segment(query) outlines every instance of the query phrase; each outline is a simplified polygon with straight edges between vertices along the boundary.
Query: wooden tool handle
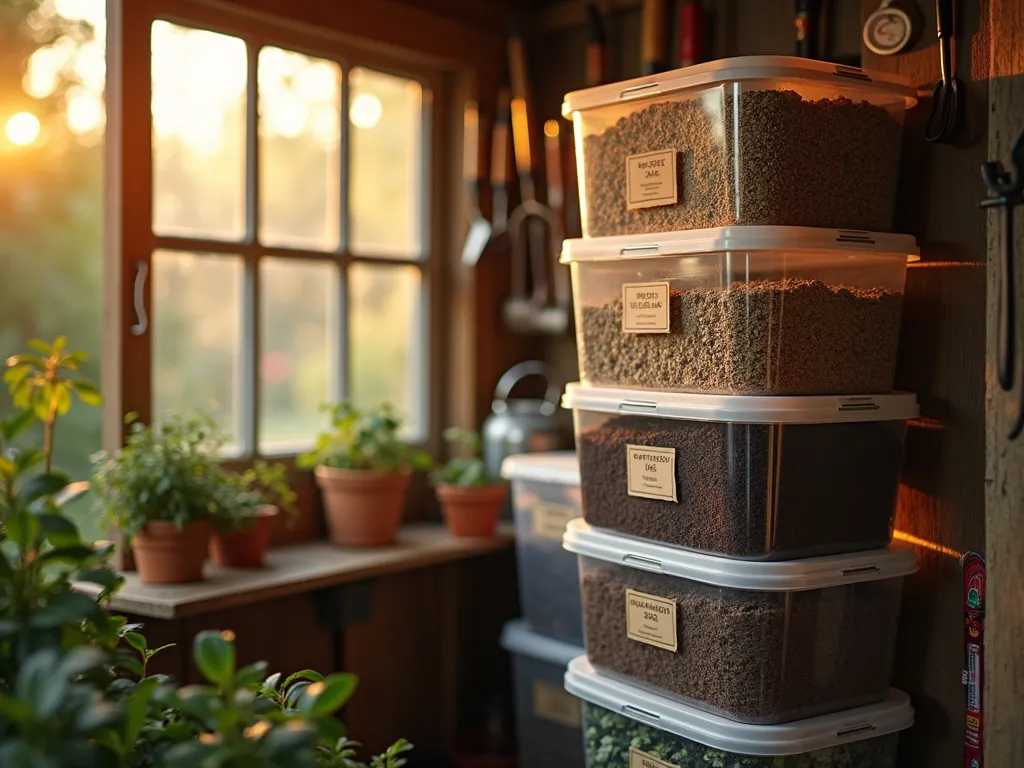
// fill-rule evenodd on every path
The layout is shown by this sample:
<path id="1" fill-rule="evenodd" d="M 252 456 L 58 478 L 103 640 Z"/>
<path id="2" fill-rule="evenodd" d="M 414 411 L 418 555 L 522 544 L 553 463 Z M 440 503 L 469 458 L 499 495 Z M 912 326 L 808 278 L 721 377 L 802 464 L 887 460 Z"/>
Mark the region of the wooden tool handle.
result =
<path id="1" fill-rule="evenodd" d="M 520 175 L 528 175 L 531 171 L 531 154 L 529 138 L 529 129 L 526 102 L 523 98 L 513 98 L 511 104 L 512 128 L 515 158 L 517 171 Z"/>
<path id="2" fill-rule="evenodd" d="M 563 188 L 559 131 L 559 126 L 557 120 L 549 120 L 544 123 L 545 167 L 547 180 L 548 198 L 548 204 L 559 216 L 563 203 Z"/>
<path id="3" fill-rule="evenodd" d="M 648 75 L 665 70 L 666 26 L 666 0 L 644 0 L 642 8 L 642 30 L 641 45 L 643 74 Z"/>
<path id="4" fill-rule="evenodd" d="M 463 178 L 468 184 L 479 180 L 479 114 L 476 102 L 471 101 L 466 103 L 464 111 L 464 145 Z"/>
<path id="5" fill-rule="evenodd" d="M 497 111 L 492 133 L 491 176 L 491 187 L 504 187 L 507 182 L 507 159 L 508 135 L 511 121 L 508 89 L 503 88 L 499 92 Z"/>
<path id="6" fill-rule="evenodd" d="M 512 97 L 518 99 L 526 99 L 527 93 L 525 59 L 522 37 L 514 36 L 509 38 L 508 43 L 509 66 L 512 91 Z"/>

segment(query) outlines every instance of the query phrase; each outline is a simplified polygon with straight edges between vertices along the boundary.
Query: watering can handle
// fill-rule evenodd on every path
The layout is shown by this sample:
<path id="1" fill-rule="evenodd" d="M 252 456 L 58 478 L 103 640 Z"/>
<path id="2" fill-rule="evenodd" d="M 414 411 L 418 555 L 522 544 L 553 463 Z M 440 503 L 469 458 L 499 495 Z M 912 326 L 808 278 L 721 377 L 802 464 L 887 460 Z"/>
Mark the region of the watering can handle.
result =
<path id="1" fill-rule="evenodd" d="M 506 371 L 501 377 L 495 389 L 494 397 L 496 402 L 507 402 L 512 390 L 519 382 L 528 377 L 536 375 L 544 378 L 548 385 L 545 394 L 545 401 L 554 405 L 559 403 L 559 388 L 554 384 L 552 372 L 548 365 L 540 361 L 526 361 L 517 364 Z"/>

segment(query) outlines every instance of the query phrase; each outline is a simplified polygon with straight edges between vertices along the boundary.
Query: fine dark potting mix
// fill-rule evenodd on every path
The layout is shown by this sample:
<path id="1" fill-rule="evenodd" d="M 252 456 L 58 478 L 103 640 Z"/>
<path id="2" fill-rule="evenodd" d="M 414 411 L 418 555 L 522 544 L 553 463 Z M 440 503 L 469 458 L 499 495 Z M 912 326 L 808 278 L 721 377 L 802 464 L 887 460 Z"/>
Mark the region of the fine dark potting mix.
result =
<path id="1" fill-rule="evenodd" d="M 578 440 L 583 486 L 584 516 L 590 525 L 700 551 L 742 559 L 783 559 L 831 554 L 883 547 L 890 543 L 906 430 L 904 420 L 801 425 L 748 424 L 692 421 L 629 415 L 612 417 L 582 431 Z M 677 502 L 629 495 L 627 445 L 674 449 Z"/>
<path id="2" fill-rule="evenodd" d="M 620 297 L 601 305 L 582 307 L 580 367 L 588 383 L 715 393 L 752 394 L 857 394 L 889 392 L 893 386 L 903 297 L 900 291 L 879 288 L 867 289 L 829 286 L 819 280 L 786 279 L 734 283 L 727 288 L 700 288 L 670 292 L 670 333 L 625 333 L 622 329 L 623 304 Z"/>
<path id="3" fill-rule="evenodd" d="M 597 561 L 585 570 L 582 582 L 587 656 L 595 666 L 656 687 L 691 704 L 743 722 L 758 723 L 784 722 L 883 700 L 889 687 L 901 591 L 901 579 L 867 582 L 799 592 L 756 592 L 720 587 Z M 677 651 L 657 647 L 631 638 L 627 632 L 626 589 L 652 595 L 675 604 Z"/>
<path id="4" fill-rule="evenodd" d="M 903 124 L 882 106 L 845 98 L 805 100 L 794 90 L 742 91 L 737 104 L 732 93 L 719 98 L 716 92 L 697 99 L 656 103 L 622 118 L 604 132 L 583 138 L 586 183 L 586 211 L 589 237 L 741 225 L 782 225 L 887 231 L 892 225 Z M 665 149 L 675 149 L 679 204 L 628 210 L 626 200 L 626 160 L 633 155 Z"/>

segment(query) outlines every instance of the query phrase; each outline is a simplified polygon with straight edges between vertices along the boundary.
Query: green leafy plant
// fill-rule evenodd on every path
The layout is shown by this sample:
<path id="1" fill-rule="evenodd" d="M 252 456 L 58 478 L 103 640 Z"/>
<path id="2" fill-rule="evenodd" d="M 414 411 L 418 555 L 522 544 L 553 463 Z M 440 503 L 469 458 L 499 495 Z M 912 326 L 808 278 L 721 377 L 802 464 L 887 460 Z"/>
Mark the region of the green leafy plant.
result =
<path id="1" fill-rule="evenodd" d="M 140 625 L 103 611 L 100 606 L 124 581 L 105 566 L 113 545 L 84 543 L 73 521 L 63 513 L 62 506 L 84 488 L 48 468 L 55 422 L 67 409 L 23 394 L 25 377 L 18 374 L 6 382 L 22 404 L 16 414 L 0 422 L 0 766 L 18 768 L 182 768 L 205 765 L 230 768 L 316 768 L 322 766 L 363 767 L 335 712 L 356 692 L 356 677 L 342 673 L 325 677 L 308 669 L 281 682 L 279 674 L 267 677 L 264 662 L 238 668 L 232 632 L 202 632 L 194 639 L 193 658 L 207 685 L 179 687 L 166 676 L 149 674 L 149 661 L 165 647 L 150 648 Z M 155 431 L 136 428 L 135 454 L 123 464 L 141 476 L 153 466 L 141 454 L 141 446 L 156 445 L 166 450 L 161 456 L 181 462 L 173 471 L 198 475 L 194 485 L 151 490 L 176 504 L 177 514 L 189 514 L 185 489 L 196 491 L 205 514 L 225 503 L 224 476 L 214 477 L 208 458 L 217 452 L 198 449 L 215 441 L 198 420 Z M 283 474 L 261 470 L 233 481 L 235 494 L 273 491 Z M 138 496 L 146 484 L 130 473 L 107 486 L 110 500 L 118 493 L 136 492 L 131 502 L 141 509 L 151 502 Z M 409 745 L 401 741 L 370 761 L 373 768 L 400 768 Z M 49 438 L 44 448 L 13 445 L 35 421 L 42 421 Z M 49 380 L 46 398 L 61 399 L 65 386 L 57 375 Z M 98 599 L 74 588 L 73 582 L 95 585 Z M 49 347 L 72 361 L 81 356 L 63 353 L 64 341 Z M 223 496 L 206 495 L 215 481 Z M 99 402 L 87 395 L 82 402 Z"/>
<path id="2" fill-rule="evenodd" d="M 9 357 L 4 379 L 8 386 L 14 407 L 26 412 L 30 411 L 43 423 L 44 437 L 42 452 L 46 473 L 51 471 L 54 433 L 57 416 L 66 415 L 71 406 L 73 393 L 88 405 L 99 405 L 102 401 L 99 390 L 90 382 L 82 378 L 66 375 L 78 371 L 80 363 L 86 362 L 85 352 L 66 352 L 67 338 L 59 335 L 51 344 L 34 338 L 27 343 L 34 351 Z"/>
<path id="3" fill-rule="evenodd" d="M 444 438 L 451 448 L 452 456 L 444 466 L 433 473 L 432 480 L 437 484 L 443 483 L 468 488 L 489 486 L 503 481 L 488 472 L 481 456 L 482 447 L 480 437 L 476 431 L 449 426 L 443 433 Z"/>
<path id="4" fill-rule="evenodd" d="M 311 468 L 321 465 L 341 469 L 366 470 L 391 473 L 413 469 L 430 470 L 434 465 L 429 455 L 412 447 L 400 438 L 402 423 L 390 404 L 384 403 L 375 409 L 360 409 L 346 402 L 325 407 L 331 413 L 331 429 L 319 435 L 313 449 L 299 457 L 299 466 Z"/>
<path id="5" fill-rule="evenodd" d="M 216 519 L 220 530 L 239 530 L 255 524 L 255 512 L 263 505 L 274 504 L 292 520 L 297 513 L 296 495 L 288 483 L 287 467 L 279 463 L 269 464 L 264 461 L 258 461 L 251 467 L 241 472 L 234 472 L 221 468 L 221 484 L 216 493 L 216 506 L 220 510 Z"/>
<path id="6" fill-rule="evenodd" d="M 217 457 L 225 441 L 212 418 L 204 414 L 174 414 L 163 424 L 156 426 L 142 425 L 129 416 L 131 431 L 124 447 L 110 455 L 102 454 L 96 457 L 94 477 L 98 505 L 107 520 L 130 536 L 150 520 L 169 520 L 181 525 L 185 522 L 211 518 L 223 529 L 238 529 L 252 522 L 254 510 L 265 504 L 277 503 L 285 512 L 295 513 L 295 495 L 287 482 L 287 471 L 283 465 L 260 462 L 239 473 L 224 468 Z"/>
<path id="7" fill-rule="evenodd" d="M 220 510 L 218 503 L 223 493 L 223 474 L 217 456 L 223 442 L 211 417 L 200 414 L 186 416 L 176 413 L 162 424 L 154 426 L 140 424 L 131 414 L 126 420 L 131 430 L 125 445 L 111 455 L 101 454 L 96 457 L 93 483 L 97 493 L 97 506 L 103 512 L 107 522 L 116 526 L 130 537 L 149 521 L 174 521 L 179 527 L 189 521 L 215 518 Z"/>

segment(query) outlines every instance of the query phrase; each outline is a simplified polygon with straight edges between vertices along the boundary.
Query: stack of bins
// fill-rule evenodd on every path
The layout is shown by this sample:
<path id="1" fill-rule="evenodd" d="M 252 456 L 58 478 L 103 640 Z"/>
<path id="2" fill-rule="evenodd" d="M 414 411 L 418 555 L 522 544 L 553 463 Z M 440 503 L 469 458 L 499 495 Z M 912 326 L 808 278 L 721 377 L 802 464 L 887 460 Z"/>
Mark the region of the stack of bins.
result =
<path id="1" fill-rule="evenodd" d="M 580 517 L 582 508 L 578 460 L 574 451 L 521 454 L 505 458 L 501 468 L 502 476 L 510 482 L 516 541 L 519 595 L 524 618 L 509 622 L 502 634 L 502 647 L 512 655 L 519 765 L 534 768 L 584 768 L 580 702 L 560 685 L 570 660 L 583 653 L 583 629 L 576 556 L 561 547 L 567 524 Z"/>
<path id="2" fill-rule="evenodd" d="M 579 559 L 586 655 L 573 660 L 563 682 L 582 701 L 587 768 L 685 768 L 714 765 L 892 768 L 898 734 L 914 721 L 908 697 L 889 688 L 903 578 L 917 570 L 912 549 L 891 543 L 907 422 L 919 414 L 915 396 L 893 391 L 906 265 L 919 257 L 914 238 L 886 232 L 892 224 L 904 112 L 917 101 L 909 82 L 889 75 L 783 56 L 725 60 L 567 95 L 562 111 L 574 121 L 584 238 L 563 245 L 562 261 L 571 266 L 581 383 L 568 386 L 563 404 L 574 412 L 584 517 L 568 524 L 563 545 Z"/>

